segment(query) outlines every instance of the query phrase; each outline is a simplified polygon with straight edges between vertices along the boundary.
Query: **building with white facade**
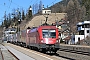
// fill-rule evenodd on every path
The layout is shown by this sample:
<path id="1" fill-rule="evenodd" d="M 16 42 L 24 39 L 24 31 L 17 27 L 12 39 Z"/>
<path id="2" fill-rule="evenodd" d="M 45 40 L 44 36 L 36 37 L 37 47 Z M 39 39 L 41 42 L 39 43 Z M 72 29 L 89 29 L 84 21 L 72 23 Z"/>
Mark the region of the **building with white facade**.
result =
<path id="1" fill-rule="evenodd" d="M 13 37 L 12 38 L 13 34 L 17 33 L 16 32 L 16 29 L 14 28 L 9 28 L 5 29 L 6 30 L 2 33 L 4 33 L 4 40 L 7 40 L 5 41 L 12 39 Z"/>
<path id="2" fill-rule="evenodd" d="M 51 10 L 49 9 L 43 9 L 42 12 L 42 14 L 51 14 Z"/>
<path id="3" fill-rule="evenodd" d="M 90 21 L 85 21 L 83 22 L 79 22 L 77 25 L 77 30 L 79 34 L 77 35 L 73 35 L 72 40 L 72 44 L 78 44 L 76 43 L 82 40 L 85 40 L 87 36 L 90 36 Z"/>

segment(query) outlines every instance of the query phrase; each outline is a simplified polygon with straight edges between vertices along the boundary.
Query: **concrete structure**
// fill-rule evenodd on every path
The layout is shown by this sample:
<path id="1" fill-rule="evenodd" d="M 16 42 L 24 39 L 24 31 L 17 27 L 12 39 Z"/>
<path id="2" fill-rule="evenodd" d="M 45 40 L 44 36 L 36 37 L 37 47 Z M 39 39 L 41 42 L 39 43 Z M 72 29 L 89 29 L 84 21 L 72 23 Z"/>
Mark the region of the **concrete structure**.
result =
<path id="1" fill-rule="evenodd" d="M 80 41 L 83 40 L 85 40 L 87 36 L 90 36 L 90 21 L 86 21 L 82 22 L 79 22 L 77 25 L 77 30 L 79 34 L 80 35 L 73 35 L 72 40 L 73 43 L 75 44 Z"/>

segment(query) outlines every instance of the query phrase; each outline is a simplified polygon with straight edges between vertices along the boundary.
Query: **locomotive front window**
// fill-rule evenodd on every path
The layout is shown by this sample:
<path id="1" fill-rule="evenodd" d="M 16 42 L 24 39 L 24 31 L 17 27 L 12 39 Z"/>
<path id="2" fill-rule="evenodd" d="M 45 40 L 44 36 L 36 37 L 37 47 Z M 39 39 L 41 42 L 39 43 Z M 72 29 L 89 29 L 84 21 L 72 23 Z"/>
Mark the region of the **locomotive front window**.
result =
<path id="1" fill-rule="evenodd" d="M 43 38 L 56 38 L 56 31 L 54 30 L 42 30 L 43 36 Z"/>

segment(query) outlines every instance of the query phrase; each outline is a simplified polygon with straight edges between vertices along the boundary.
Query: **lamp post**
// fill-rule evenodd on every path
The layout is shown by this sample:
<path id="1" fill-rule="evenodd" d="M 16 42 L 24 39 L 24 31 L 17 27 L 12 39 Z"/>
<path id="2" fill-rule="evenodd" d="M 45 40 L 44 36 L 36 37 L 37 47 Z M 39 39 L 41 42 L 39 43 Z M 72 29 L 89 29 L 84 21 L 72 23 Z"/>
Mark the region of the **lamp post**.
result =
<path id="1" fill-rule="evenodd" d="M 21 23 L 21 19 L 19 19 L 18 22 L 18 32 L 20 32 L 20 28 L 19 24 Z"/>
<path id="2" fill-rule="evenodd" d="M 83 42 L 84 44 L 86 39 L 85 38 L 85 24 L 84 26 L 84 42 Z"/>
<path id="3" fill-rule="evenodd" d="M 48 15 L 46 18 L 45 25 L 47 23 Z"/>
<path id="4" fill-rule="evenodd" d="M 30 5 L 28 13 L 28 18 L 31 18 L 32 16 L 32 7 Z"/>
<path id="5" fill-rule="evenodd" d="M 4 40 L 5 39 L 6 35 L 5 31 L 6 27 L 3 26 L 3 42 Z"/>
<path id="6" fill-rule="evenodd" d="M 16 9 L 17 17 L 17 29 L 18 27 L 17 32 L 20 32 L 20 28 L 19 24 L 21 23 L 21 12 L 19 11 L 19 7 L 17 11 Z"/>

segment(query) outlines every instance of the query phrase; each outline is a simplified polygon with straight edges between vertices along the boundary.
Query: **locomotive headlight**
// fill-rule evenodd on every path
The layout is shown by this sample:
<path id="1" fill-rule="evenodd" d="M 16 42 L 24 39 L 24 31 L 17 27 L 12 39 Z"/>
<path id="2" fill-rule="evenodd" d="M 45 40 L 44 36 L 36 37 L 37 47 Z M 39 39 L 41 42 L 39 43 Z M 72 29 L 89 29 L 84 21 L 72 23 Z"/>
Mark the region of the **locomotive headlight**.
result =
<path id="1" fill-rule="evenodd" d="M 59 43 L 59 40 L 56 40 L 56 43 Z"/>
<path id="2" fill-rule="evenodd" d="M 41 44 L 42 43 L 45 41 L 41 40 Z"/>

